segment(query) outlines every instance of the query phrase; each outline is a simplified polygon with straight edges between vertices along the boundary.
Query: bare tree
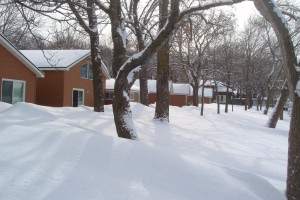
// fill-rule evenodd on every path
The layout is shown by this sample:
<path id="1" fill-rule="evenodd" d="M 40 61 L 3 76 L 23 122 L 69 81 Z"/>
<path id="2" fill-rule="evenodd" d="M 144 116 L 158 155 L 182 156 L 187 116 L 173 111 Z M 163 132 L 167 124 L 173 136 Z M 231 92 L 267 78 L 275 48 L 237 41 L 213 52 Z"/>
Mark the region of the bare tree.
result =
<path id="1" fill-rule="evenodd" d="M 64 23 L 59 23 L 61 24 L 54 23 L 53 27 L 54 31 L 51 41 L 49 41 L 49 43 L 46 48 L 49 49 L 87 49 L 91 48 L 89 42 L 85 39 L 87 39 L 87 34 L 83 34 L 79 31 L 76 30 L 80 28 L 78 27 L 70 27 L 68 24 Z"/>
<path id="2" fill-rule="evenodd" d="M 232 20 L 229 13 L 227 17 L 223 12 L 221 12 L 214 10 L 214 11 L 203 13 L 198 13 L 190 16 L 182 22 L 175 35 L 173 41 L 172 49 L 172 53 L 178 61 L 177 65 L 182 65 L 185 73 L 186 78 L 193 89 L 193 105 L 198 107 L 199 101 L 198 89 L 202 86 L 201 115 L 203 115 L 203 110 L 204 100 L 203 96 L 204 90 L 204 84 L 206 80 L 210 79 L 211 69 L 211 62 L 210 47 L 214 45 L 213 41 L 219 40 L 221 35 L 227 34 L 228 30 L 232 28 L 230 25 Z M 200 80 L 202 81 L 200 85 Z"/>
<path id="3" fill-rule="evenodd" d="M 5 1 L 1 1 L 0 12 L 0 31 L 2 35 L 6 36 L 7 39 L 19 49 L 36 49 L 40 46 L 44 46 L 45 42 L 43 41 L 38 33 L 40 24 L 41 17 L 37 16 L 36 13 L 29 10 L 24 11 L 19 8 L 14 4 L 7 0 L 3 0 Z M 35 38 L 30 34 L 33 33 L 38 36 Z"/>

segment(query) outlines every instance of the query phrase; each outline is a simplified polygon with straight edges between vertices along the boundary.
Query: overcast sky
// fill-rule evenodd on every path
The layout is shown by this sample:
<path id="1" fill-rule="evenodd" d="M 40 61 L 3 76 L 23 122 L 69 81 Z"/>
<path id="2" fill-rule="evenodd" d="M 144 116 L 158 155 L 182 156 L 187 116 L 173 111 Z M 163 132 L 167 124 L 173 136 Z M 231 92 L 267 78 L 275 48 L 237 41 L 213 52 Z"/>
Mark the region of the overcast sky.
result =
<path id="1" fill-rule="evenodd" d="M 238 20 L 238 23 L 239 29 L 243 29 L 244 27 L 245 22 L 247 22 L 247 19 L 252 15 L 256 15 L 254 14 L 260 15 L 258 11 L 256 9 L 253 2 L 251 1 L 246 1 L 241 3 L 233 5 L 233 10 L 235 13 Z"/>

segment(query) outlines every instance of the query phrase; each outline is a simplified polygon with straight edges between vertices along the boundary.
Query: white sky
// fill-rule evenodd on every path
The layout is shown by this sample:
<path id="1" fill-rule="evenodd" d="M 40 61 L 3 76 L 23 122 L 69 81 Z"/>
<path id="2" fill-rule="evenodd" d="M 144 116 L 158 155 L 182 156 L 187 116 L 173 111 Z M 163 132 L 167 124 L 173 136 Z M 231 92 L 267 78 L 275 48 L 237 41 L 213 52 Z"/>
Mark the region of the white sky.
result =
<path id="1" fill-rule="evenodd" d="M 251 1 L 246 1 L 241 3 L 233 5 L 233 10 L 236 15 L 238 21 L 237 21 L 239 28 L 239 29 L 243 29 L 245 24 L 250 16 L 255 14 L 260 15 L 258 11 L 256 9 L 253 2 Z"/>

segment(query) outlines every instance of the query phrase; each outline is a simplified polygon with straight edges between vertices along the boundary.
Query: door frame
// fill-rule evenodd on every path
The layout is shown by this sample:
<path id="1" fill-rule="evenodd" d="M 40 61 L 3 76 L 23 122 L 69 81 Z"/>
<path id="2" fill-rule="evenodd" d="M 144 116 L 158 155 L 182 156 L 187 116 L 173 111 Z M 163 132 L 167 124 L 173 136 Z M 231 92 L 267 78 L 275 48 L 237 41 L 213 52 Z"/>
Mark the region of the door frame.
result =
<path id="1" fill-rule="evenodd" d="M 81 105 L 85 105 L 85 89 L 79 88 L 73 88 L 72 91 L 72 95 L 71 93 L 72 98 L 72 102 L 71 103 L 72 107 L 74 107 L 73 104 L 73 91 L 82 91 L 83 93 L 83 104 Z"/>

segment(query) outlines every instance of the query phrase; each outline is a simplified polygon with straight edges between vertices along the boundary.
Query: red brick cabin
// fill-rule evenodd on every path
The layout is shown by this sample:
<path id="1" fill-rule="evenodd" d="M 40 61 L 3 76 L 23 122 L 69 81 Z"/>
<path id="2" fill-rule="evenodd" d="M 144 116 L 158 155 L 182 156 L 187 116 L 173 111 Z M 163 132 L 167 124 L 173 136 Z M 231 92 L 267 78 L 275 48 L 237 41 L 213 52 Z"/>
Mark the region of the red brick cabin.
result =
<path id="1" fill-rule="evenodd" d="M 148 102 L 149 104 L 153 104 L 156 103 L 156 82 L 158 81 L 154 80 L 147 80 L 148 88 Z M 169 81 L 169 90 L 171 94 L 173 90 L 172 81 Z M 139 79 L 137 79 L 134 84 L 135 85 L 139 87 L 140 87 L 140 84 Z"/>
<path id="2" fill-rule="evenodd" d="M 36 98 L 37 78 L 45 77 L 43 73 L 7 40 L 1 33 L 0 35 L 0 84 L 1 94 L 0 101 L 12 104 L 25 101 L 25 102 L 36 103 Z"/>
<path id="3" fill-rule="evenodd" d="M 80 105 L 92 106 L 94 105 L 93 98 L 93 78 L 91 62 L 90 51 L 88 50 L 43 50 L 45 51 L 37 50 L 25 50 L 21 52 L 41 70 L 45 73 L 45 78 L 37 81 L 37 99 L 36 103 L 40 105 L 59 107 L 66 106 L 71 106 L 76 107 Z M 105 89 L 105 80 L 109 78 L 109 74 L 107 69 L 102 62 L 103 79 L 104 87 Z M 102 93 L 104 94 L 104 88 Z"/>
<path id="4" fill-rule="evenodd" d="M 191 94 L 192 93 L 192 89 L 190 85 L 188 84 L 183 84 L 173 83 L 173 91 L 174 92 L 170 93 L 169 102 L 169 104 L 173 106 L 177 106 L 181 107 L 189 104 L 188 102 L 188 98 Z"/>
<path id="5" fill-rule="evenodd" d="M 204 87 L 204 103 L 207 104 L 211 104 L 213 101 L 213 89 L 211 88 Z M 199 104 L 201 104 L 202 94 L 202 88 L 201 86 L 198 90 L 198 95 L 199 99 L 198 100 Z M 193 104 L 193 95 L 192 97 L 193 90 L 191 90 L 191 96 L 188 97 L 188 104 L 191 105 Z"/>

